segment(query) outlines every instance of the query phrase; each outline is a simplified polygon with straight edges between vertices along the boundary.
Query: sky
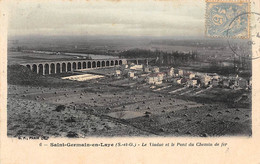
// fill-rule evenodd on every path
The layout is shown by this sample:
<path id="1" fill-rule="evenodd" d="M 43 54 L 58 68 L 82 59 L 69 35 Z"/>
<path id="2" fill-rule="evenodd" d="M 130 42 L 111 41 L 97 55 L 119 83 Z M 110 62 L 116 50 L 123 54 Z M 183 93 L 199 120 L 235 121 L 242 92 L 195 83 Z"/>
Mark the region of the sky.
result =
<path id="1" fill-rule="evenodd" d="M 57 0 L 52 1 L 44 0 L 35 2 L 22 0 L 24 1 L 13 1 L 9 3 L 8 35 L 12 36 L 29 35 L 96 35 L 119 36 L 196 36 L 204 36 L 205 0 L 177 0 L 165 1 L 151 0 L 131 1 L 127 0 L 123 1 L 105 1 L 99 0 L 81 1 L 65 0 L 61 1 Z"/>

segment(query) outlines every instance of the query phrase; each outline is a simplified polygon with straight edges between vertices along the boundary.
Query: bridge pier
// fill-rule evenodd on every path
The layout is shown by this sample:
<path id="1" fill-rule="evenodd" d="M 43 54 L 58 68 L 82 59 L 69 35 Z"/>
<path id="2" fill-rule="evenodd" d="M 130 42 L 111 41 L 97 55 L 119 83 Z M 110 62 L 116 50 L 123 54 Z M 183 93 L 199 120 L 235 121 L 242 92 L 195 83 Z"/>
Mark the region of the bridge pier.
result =
<path id="1" fill-rule="evenodd" d="M 45 67 L 43 65 L 43 75 L 45 75 Z"/>

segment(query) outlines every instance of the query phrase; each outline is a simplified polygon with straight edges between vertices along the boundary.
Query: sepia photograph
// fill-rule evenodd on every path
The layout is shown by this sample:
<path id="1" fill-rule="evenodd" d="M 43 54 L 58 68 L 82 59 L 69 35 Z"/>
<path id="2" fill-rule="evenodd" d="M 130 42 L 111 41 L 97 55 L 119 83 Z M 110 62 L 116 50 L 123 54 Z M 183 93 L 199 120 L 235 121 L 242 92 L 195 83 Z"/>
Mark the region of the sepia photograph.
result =
<path id="1" fill-rule="evenodd" d="M 41 138 L 78 138 L 101 137 L 195 137 L 252 136 L 252 61 L 258 57 L 252 55 L 252 40 L 250 26 L 250 19 L 257 19 L 260 15 L 256 13 L 251 13 L 249 1 L 213 1 L 208 0 L 201 3 L 194 1 L 187 3 L 180 1 L 166 1 L 162 3 L 155 1 L 133 3 L 128 1 L 116 2 L 105 1 L 101 3 L 94 1 L 70 1 L 24 2 L 10 3 L 12 10 L 9 10 L 7 48 L 7 81 L 8 85 L 7 106 L 7 137 L 12 138 L 26 137 Z"/>

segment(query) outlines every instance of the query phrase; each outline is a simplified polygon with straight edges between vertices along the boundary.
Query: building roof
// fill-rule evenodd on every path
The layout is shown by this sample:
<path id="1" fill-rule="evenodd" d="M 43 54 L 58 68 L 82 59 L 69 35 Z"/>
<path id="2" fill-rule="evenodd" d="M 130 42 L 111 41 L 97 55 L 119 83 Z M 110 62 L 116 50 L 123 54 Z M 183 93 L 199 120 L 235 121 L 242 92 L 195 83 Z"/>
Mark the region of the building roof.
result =
<path id="1" fill-rule="evenodd" d="M 160 76 L 165 75 L 165 72 L 157 72 L 159 73 L 154 73 L 149 75 L 149 77 L 156 77 Z"/>

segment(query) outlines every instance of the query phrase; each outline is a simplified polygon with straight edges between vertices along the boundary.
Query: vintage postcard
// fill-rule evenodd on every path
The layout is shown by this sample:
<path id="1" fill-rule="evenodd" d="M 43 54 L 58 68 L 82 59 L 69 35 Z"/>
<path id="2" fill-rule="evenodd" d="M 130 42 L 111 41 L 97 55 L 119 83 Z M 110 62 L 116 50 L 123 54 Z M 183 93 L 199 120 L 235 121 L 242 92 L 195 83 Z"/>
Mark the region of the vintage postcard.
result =
<path id="1" fill-rule="evenodd" d="M 4 164 L 21 164 L 96 163 L 240 163 L 260 164 L 259 137 L 259 99 L 260 33 L 260 3 L 256 0 L 168 0 L 163 1 L 149 0 L 127 0 L 117 1 L 103 0 L 99 1 L 93 0 L 35 0 L 1 0 L 0 5 L 0 19 L 1 29 L 0 48 L 1 66 L 0 70 L 1 110 L 1 155 L 0 162 Z"/>

